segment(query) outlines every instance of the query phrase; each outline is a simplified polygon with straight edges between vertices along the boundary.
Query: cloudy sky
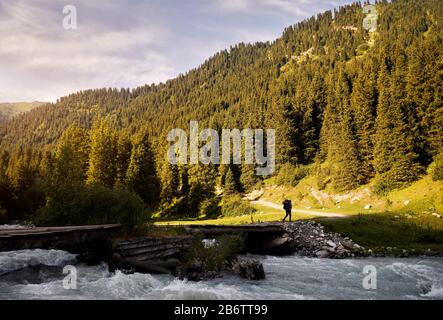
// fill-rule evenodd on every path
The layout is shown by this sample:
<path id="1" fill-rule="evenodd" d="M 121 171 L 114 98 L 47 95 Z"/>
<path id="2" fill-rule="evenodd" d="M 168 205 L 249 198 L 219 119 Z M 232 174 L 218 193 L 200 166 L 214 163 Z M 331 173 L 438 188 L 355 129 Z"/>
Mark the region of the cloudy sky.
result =
<path id="1" fill-rule="evenodd" d="M 238 42 L 249 42 L 273 40 L 280 36 L 284 28 L 315 14 L 353 1 L 349 0 L 118 0 L 0 0 L 0 102 L 31 101 L 35 100 L 54 101 L 59 97 L 85 88 L 116 87 L 134 87 L 148 83 L 156 83 L 164 81 L 197 66 L 216 52 Z M 66 30 L 63 26 L 63 8 L 67 5 L 75 6 L 77 13 L 77 30 Z"/>

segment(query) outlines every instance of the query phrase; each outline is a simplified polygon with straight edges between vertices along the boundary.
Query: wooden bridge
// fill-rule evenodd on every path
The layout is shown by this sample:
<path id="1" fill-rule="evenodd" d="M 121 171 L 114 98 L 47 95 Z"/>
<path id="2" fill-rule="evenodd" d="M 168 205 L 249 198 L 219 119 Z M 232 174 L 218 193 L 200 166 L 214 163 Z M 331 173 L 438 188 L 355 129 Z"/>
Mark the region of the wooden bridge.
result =
<path id="1" fill-rule="evenodd" d="M 65 227 L 42 227 L 28 228 L 6 229 L 0 229 L 0 251 L 7 251 L 27 249 L 60 249 L 75 252 L 83 251 L 81 249 L 89 245 L 106 244 L 110 236 L 122 227 L 118 224 L 109 224 L 107 225 L 73 226 Z"/>

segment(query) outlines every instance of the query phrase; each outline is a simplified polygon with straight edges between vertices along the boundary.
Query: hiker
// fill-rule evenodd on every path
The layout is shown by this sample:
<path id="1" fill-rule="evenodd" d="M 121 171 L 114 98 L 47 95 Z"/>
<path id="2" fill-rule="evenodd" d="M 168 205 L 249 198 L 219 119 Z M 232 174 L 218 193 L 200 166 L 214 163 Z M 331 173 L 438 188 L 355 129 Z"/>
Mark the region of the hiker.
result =
<path id="1" fill-rule="evenodd" d="M 283 209 L 285 210 L 286 214 L 284 218 L 283 217 L 283 222 L 285 222 L 286 218 L 289 217 L 289 222 L 291 222 L 291 218 L 292 204 L 291 200 L 285 199 L 282 204 L 283 204 Z"/>

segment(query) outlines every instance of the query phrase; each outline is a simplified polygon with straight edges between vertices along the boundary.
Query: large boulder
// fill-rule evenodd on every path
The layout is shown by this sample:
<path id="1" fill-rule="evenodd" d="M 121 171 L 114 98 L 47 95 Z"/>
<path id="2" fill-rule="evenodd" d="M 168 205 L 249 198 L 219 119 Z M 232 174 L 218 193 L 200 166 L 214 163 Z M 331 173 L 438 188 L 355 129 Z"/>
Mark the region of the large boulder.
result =
<path id="1" fill-rule="evenodd" d="M 250 259 L 239 259 L 234 260 L 232 267 L 233 272 L 243 278 L 251 280 L 260 280 L 265 279 L 265 274 L 263 266 L 259 261 Z"/>

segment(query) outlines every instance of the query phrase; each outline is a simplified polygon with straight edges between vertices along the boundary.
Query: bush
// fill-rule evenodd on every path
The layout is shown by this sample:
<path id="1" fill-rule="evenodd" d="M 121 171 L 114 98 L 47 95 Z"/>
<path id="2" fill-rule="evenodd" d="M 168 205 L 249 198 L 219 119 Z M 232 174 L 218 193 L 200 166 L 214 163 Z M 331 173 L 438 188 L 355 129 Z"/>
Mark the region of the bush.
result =
<path id="1" fill-rule="evenodd" d="M 100 185 L 79 185 L 67 190 L 61 190 L 59 194 L 52 195 L 54 196 L 48 199 L 46 206 L 39 210 L 34 220 L 35 225 L 46 226 L 79 225 L 96 224 L 119 223 L 123 225 L 126 230 L 143 223 L 148 219 L 143 202 L 138 196 L 123 189 L 112 190 Z"/>
<path id="2" fill-rule="evenodd" d="M 410 183 L 406 181 L 402 181 L 398 180 L 393 171 L 388 172 L 381 175 L 376 179 L 375 183 L 372 188 L 373 193 L 379 196 L 383 196 L 396 189 L 400 189 L 407 186 Z"/>
<path id="3" fill-rule="evenodd" d="M 370 48 L 368 44 L 362 44 L 358 46 L 356 52 L 357 50 L 357 54 L 360 55 L 365 53 Z"/>
<path id="4" fill-rule="evenodd" d="M 318 170 L 316 177 L 317 177 L 317 185 L 319 190 L 324 190 L 331 181 L 330 173 L 331 174 L 329 167 L 323 168 L 320 167 Z"/>
<path id="5" fill-rule="evenodd" d="M 240 196 L 236 195 L 231 195 L 233 196 L 225 196 L 221 202 L 221 212 L 222 216 L 233 216 L 250 215 L 255 213 L 256 209 L 250 205 L 247 201 L 243 201 Z"/>
<path id="6" fill-rule="evenodd" d="M 220 215 L 221 211 L 221 209 L 219 205 L 220 201 L 218 197 L 214 197 L 203 200 L 200 204 L 199 209 L 199 216 L 213 217 L 214 218 Z"/>
<path id="7" fill-rule="evenodd" d="M 309 175 L 310 171 L 308 166 L 301 165 L 299 166 L 295 166 L 291 164 L 287 163 L 281 166 L 277 175 L 275 179 L 276 184 L 282 186 L 287 186 L 294 187 L 304 178 Z"/>
<path id="8" fill-rule="evenodd" d="M 375 182 L 375 183 L 372 188 L 373 193 L 379 196 L 383 196 L 387 194 L 396 187 L 388 181 L 387 180 L 379 179 Z"/>
<path id="9" fill-rule="evenodd" d="M 435 157 L 434 164 L 435 166 L 432 173 L 432 178 L 434 181 L 443 180 L 443 151 L 442 151 Z"/>
<path id="10" fill-rule="evenodd" d="M 182 196 L 180 197 L 172 198 L 171 200 L 165 201 L 160 206 L 158 211 L 160 216 L 164 218 L 174 217 L 176 218 L 182 216 L 189 215 L 189 211 L 188 200 L 187 196 Z"/>
<path id="11" fill-rule="evenodd" d="M 233 261 L 243 249 L 244 245 L 244 239 L 242 236 L 234 235 L 222 235 L 222 236 L 215 238 L 215 244 L 209 247 L 205 247 L 202 241 L 203 239 L 195 236 L 193 245 L 185 255 L 185 261 L 190 262 L 201 261 L 203 264 L 204 271 L 221 271 L 225 265 Z"/>

